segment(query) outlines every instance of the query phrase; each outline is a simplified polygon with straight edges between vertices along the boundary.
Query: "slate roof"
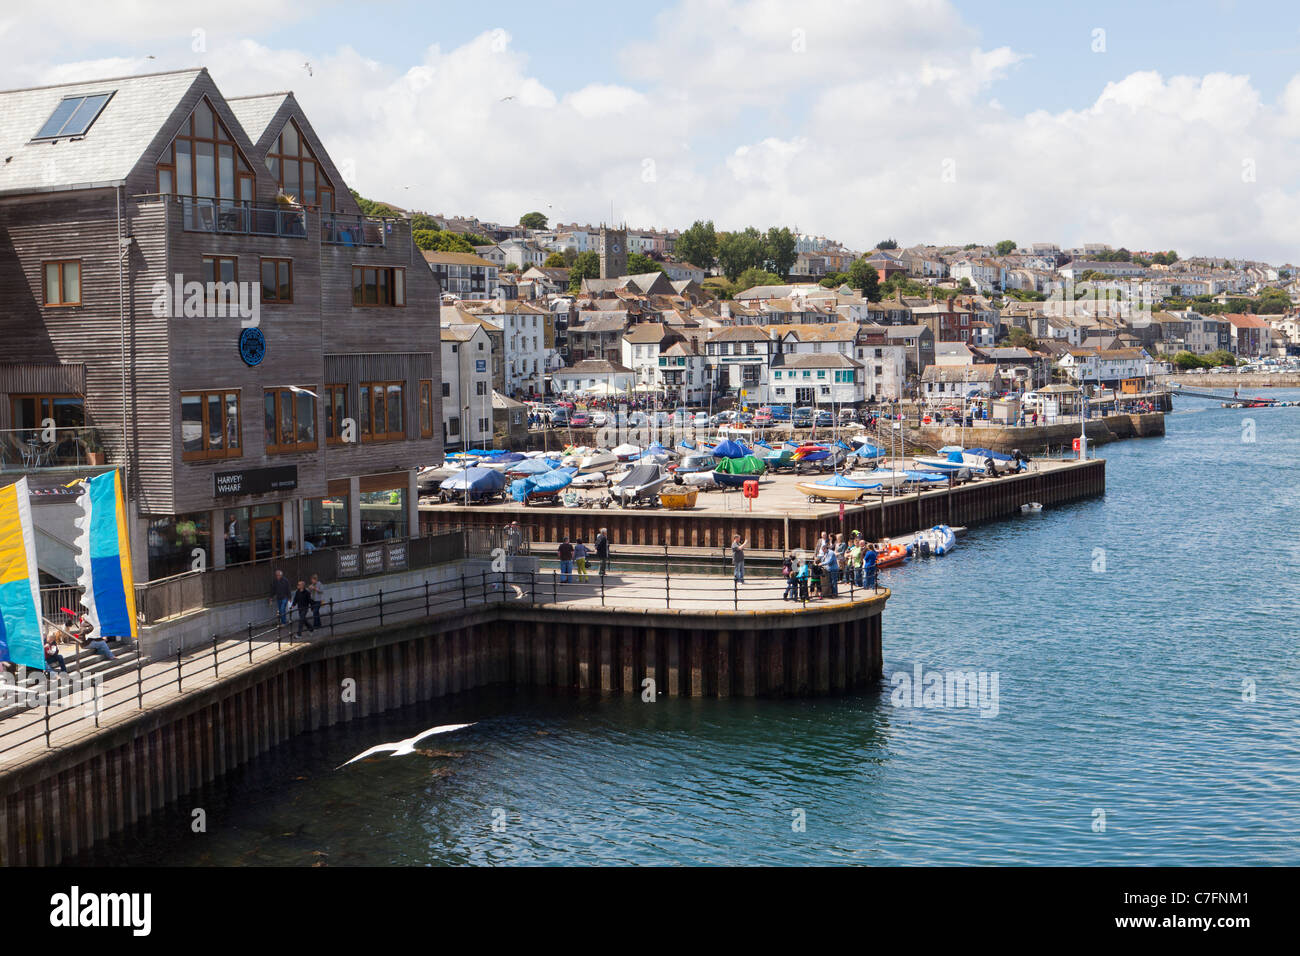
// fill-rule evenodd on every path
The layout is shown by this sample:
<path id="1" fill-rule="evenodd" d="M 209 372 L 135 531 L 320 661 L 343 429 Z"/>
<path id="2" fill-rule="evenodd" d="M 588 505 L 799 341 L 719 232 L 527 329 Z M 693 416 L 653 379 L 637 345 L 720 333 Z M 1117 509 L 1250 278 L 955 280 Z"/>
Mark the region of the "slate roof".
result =
<path id="1" fill-rule="evenodd" d="M 202 68 L 0 92 L 0 194 L 49 191 L 117 185 L 125 181 L 192 85 L 205 72 Z M 113 94 L 84 136 L 32 143 L 32 139 L 65 97 L 109 92 Z"/>
<path id="2" fill-rule="evenodd" d="M 267 127 L 282 105 L 293 95 L 289 92 L 276 92 L 265 94 L 226 98 L 229 105 L 251 142 L 258 143 L 267 131 Z"/>

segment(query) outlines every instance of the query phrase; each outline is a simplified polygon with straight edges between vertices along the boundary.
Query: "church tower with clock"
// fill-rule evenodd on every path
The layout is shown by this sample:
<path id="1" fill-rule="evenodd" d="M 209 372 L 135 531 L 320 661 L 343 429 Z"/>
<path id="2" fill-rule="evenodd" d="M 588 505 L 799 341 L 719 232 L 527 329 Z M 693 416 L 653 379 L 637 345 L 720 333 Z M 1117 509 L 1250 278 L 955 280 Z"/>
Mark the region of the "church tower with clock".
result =
<path id="1" fill-rule="evenodd" d="M 618 229 L 608 228 L 602 223 L 599 236 L 600 279 L 619 278 L 627 273 L 628 254 L 627 245 L 627 227 Z"/>

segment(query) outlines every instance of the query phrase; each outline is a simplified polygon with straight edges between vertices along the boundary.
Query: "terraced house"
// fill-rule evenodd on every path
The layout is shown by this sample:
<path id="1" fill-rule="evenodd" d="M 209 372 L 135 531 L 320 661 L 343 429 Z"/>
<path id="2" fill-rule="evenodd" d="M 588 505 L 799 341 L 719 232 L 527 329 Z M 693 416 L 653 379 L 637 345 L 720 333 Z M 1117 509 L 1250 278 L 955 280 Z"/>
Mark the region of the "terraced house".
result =
<path id="1" fill-rule="evenodd" d="M 135 575 L 141 581 L 191 569 L 198 550 L 209 567 L 273 558 L 287 549 L 404 537 L 417 533 L 415 469 L 442 460 L 438 283 L 411 240 L 407 221 L 363 218 L 340 172 L 291 92 L 227 99 L 203 69 L 0 92 L 0 417 L 6 478 L 25 472 L 54 489 L 97 459 L 125 471 Z M 58 426 L 55 442 L 39 430 L 43 423 Z"/>

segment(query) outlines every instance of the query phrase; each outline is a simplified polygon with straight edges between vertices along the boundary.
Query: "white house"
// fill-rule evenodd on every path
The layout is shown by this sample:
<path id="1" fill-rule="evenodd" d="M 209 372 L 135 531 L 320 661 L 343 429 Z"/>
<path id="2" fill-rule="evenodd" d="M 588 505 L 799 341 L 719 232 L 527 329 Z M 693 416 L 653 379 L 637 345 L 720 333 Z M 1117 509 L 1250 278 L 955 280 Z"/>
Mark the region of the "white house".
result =
<path id="1" fill-rule="evenodd" d="M 959 281 L 965 277 L 979 292 L 1002 291 L 1006 284 L 1006 269 L 994 259 L 980 258 L 964 258 L 952 264 L 951 277 Z"/>
<path id="2" fill-rule="evenodd" d="M 1136 378 L 1147 379 L 1152 375 L 1152 361 L 1150 355 L 1142 348 L 1095 350 L 1070 349 L 1063 353 L 1058 362 L 1059 367 L 1066 371 L 1073 381 L 1088 384 L 1099 384 L 1114 388 L 1120 380 Z"/>
<path id="3" fill-rule="evenodd" d="M 621 364 L 603 359 L 586 359 L 573 366 L 559 369 L 553 373 L 553 387 L 556 392 L 571 394 L 589 393 L 594 394 L 615 394 L 628 395 L 635 387 L 635 372 Z"/>
<path id="4" fill-rule="evenodd" d="M 463 449 L 492 443 L 493 428 L 491 341 L 483 326 L 455 324 L 441 327 L 442 373 L 441 379 L 444 447 Z"/>
<path id="5" fill-rule="evenodd" d="M 764 404 L 767 400 L 768 373 L 772 358 L 780 346 L 763 327 L 750 325 L 725 327 L 710 335 L 705 344 L 705 357 L 711 379 L 715 384 L 715 390 L 722 392 L 733 392 L 747 404 Z"/>
<path id="6" fill-rule="evenodd" d="M 933 405 L 943 405 L 962 402 L 963 398 L 975 396 L 986 396 L 1001 391 L 1001 378 L 996 366 L 989 364 L 967 366 L 945 366 L 931 365 L 922 372 L 920 389 L 923 402 Z"/>
<path id="7" fill-rule="evenodd" d="M 866 394 L 862 363 L 842 353 L 829 351 L 822 353 L 807 353 L 785 352 L 773 357 L 769 390 L 769 403 L 819 407 L 843 405 L 857 405 L 865 400 Z"/>

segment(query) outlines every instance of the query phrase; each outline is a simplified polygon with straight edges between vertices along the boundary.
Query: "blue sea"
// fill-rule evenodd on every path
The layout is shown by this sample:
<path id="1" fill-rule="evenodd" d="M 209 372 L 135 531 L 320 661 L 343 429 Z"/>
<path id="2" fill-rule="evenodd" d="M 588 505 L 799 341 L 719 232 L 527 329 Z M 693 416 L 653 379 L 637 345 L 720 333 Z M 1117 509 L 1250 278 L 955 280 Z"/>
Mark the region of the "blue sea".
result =
<path id="1" fill-rule="evenodd" d="M 1300 628 L 1298 624 L 1300 408 L 1229 410 L 1207 401 L 1179 399 L 1163 437 L 1102 446 L 1108 465 L 1106 497 L 971 529 L 952 554 L 885 572 L 893 592 L 884 621 L 885 679 L 879 691 L 848 698 L 800 701 L 587 699 L 549 693 L 466 695 L 299 737 L 97 851 L 87 862 L 130 864 L 312 865 L 565 864 L 1300 864 Z M 360 751 L 440 723 L 470 721 L 473 728 L 425 742 L 435 752 L 334 768 Z M 928 702 L 902 681 L 958 672 L 983 679 L 983 701 L 934 690 Z M 206 832 L 193 832 L 194 808 L 205 810 Z M 1296 399 L 1300 392 L 1272 390 L 1273 397 Z"/>

